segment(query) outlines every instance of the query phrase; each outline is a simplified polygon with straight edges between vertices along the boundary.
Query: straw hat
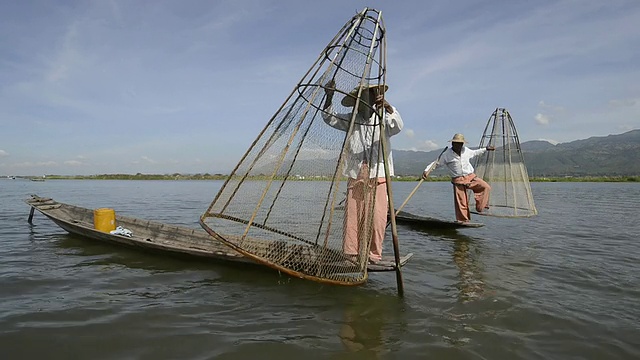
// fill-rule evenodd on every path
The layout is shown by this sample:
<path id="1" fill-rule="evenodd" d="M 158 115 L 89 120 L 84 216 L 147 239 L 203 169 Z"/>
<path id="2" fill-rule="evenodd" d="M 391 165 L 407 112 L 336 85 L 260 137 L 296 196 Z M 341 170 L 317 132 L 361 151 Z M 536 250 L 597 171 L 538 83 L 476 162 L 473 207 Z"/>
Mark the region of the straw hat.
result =
<path id="1" fill-rule="evenodd" d="M 358 94 L 359 87 L 355 87 L 351 92 L 342 99 L 341 104 L 346 107 L 353 107 L 355 104 L 355 100 Z M 377 89 L 378 94 L 386 92 L 388 89 L 388 85 L 367 84 L 362 86 L 363 92 L 372 89 Z"/>
<path id="2" fill-rule="evenodd" d="M 464 138 L 463 134 L 458 133 L 453 136 L 453 138 L 449 141 L 451 142 L 462 143 L 466 143 L 465 139 Z"/>

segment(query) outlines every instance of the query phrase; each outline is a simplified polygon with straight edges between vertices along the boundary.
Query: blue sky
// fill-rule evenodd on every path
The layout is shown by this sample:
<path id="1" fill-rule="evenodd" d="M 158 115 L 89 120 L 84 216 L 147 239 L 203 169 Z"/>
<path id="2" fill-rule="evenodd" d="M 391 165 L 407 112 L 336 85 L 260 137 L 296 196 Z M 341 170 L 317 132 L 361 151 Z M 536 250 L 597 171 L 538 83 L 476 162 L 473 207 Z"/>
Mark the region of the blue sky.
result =
<path id="1" fill-rule="evenodd" d="M 496 107 L 506 107 L 512 115 L 521 141 L 545 139 L 556 143 L 620 133 L 640 127 L 640 0 L 519 1 L 425 0 L 399 1 L 298 0 L 132 1 L 9 1 L 0 2 L 0 175 L 135 173 L 228 173 L 325 47 L 347 21 L 366 6 L 381 10 L 387 31 L 388 100 L 400 110 L 406 129 L 393 139 L 393 149 L 431 150 L 444 147 L 455 132 L 463 132 L 472 144 L 478 144 L 488 118 Z"/>

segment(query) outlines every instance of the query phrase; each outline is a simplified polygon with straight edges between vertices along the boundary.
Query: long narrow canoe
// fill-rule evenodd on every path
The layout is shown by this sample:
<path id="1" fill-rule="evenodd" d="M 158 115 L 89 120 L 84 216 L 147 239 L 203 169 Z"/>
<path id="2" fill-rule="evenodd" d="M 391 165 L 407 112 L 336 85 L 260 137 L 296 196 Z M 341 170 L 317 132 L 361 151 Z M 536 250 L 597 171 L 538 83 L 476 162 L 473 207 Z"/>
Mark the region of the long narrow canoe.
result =
<path id="1" fill-rule="evenodd" d="M 94 229 L 94 210 L 58 202 L 52 199 L 34 195 L 25 201 L 31 208 L 29 219 L 31 223 L 35 209 L 43 214 L 67 232 L 84 238 L 145 249 L 156 250 L 171 253 L 189 255 L 216 260 L 260 265 L 218 241 L 201 229 L 194 229 L 134 218 L 116 214 L 116 224 L 132 232 L 132 236 L 113 234 Z M 384 257 L 382 261 L 375 264 L 368 265 L 368 271 L 395 271 L 395 262 L 393 257 Z M 413 254 L 410 253 L 400 258 L 400 266 L 406 264 Z M 268 246 L 267 241 L 264 246 Z"/>
<path id="2" fill-rule="evenodd" d="M 396 216 L 396 222 L 400 223 L 423 226 L 425 227 L 443 229 L 473 228 L 477 228 L 485 225 L 481 223 L 469 222 L 452 221 L 439 219 L 435 218 L 416 215 L 404 211 L 400 211 Z"/>

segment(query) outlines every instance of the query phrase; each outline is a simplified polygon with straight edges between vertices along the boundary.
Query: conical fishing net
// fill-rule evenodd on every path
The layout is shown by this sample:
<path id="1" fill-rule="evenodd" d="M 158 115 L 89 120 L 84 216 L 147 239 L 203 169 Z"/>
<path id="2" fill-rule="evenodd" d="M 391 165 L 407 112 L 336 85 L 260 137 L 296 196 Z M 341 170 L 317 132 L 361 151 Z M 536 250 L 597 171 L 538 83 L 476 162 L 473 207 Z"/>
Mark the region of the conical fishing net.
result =
<path id="1" fill-rule="evenodd" d="M 335 284 L 359 284 L 366 281 L 368 255 L 372 231 L 372 220 L 376 202 L 375 175 L 361 177 L 358 181 L 351 180 L 353 164 L 365 165 L 359 169 L 369 174 L 375 172 L 376 167 L 366 165 L 383 163 L 383 144 L 379 136 L 382 126 L 378 109 L 368 104 L 366 97 L 370 95 L 367 85 L 385 89 L 385 32 L 380 11 L 365 9 L 347 22 L 321 53 L 316 61 L 257 137 L 230 175 L 201 219 L 201 226 L 217 239 L 255 260 L 294 276 Z M 357 255 L 345 255 L 343 240 L 347 232 L 345 207 L 351 204 L 345 197 L 347 186 L 352 186 L 354 195 L 359 198 L 357 229 Z M 375 115 L 365 122 L 355 115 L 359 110 Z M 331 106 L 326 108 L 327 92 L 334 94 Z M 385 166 L 377 168 L 377 176 L 385 176 Z M 331 119 L 331 114 L 345 114 L 341 118 Z"/>
<path id="2" fill-rule="evenodd" d="M 534 202 L 524 159 L 517 132 L 510 113 L 505 108 L 497 108 L 492 114 L 488 121 L 480 143 L 480 148 L 495 146 L 495 151 L 488 151 L 476 158 L 476 162 L 474 166 L 476 174 L 491 185 L 489 205 L 490 209 L 481 214 L 486 215 L 504 217 L 528 217 L 538 214 Z"/>

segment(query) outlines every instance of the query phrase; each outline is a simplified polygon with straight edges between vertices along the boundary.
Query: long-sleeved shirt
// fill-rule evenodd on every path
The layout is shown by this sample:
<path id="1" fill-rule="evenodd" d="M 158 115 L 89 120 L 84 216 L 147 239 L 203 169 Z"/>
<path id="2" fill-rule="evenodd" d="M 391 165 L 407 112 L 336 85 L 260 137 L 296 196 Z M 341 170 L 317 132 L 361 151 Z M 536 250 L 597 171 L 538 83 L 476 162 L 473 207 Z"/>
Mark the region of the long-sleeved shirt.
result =
<path id="1" fill-rule="evenodd" d="M 356 179 L 360 171 L 362 165 L 366 162 L 369 167 L 369 178 L 385 177 L 384 168 L 384 158 L 378 152 L 380 145 L 379 125 L 375 124 L 377 116 L 374 112 L 369 119 L 365 119 L 359 112 L 355 120 L 353 131 L 351 136 L 347 141 L 347 155 L 343 174 L 351 178 Z M 389 161 L 389 175 L 394 176 L 394 169 L 390 141 L 390 137 L 399 133 L 403 127 L 403 121 L 398 111 L 392 106 L 393 112 L 384 114 L 385 128 L 385 134 L 386 154 Z M 352 113 L 336 114 L 331 106 L 322 115 L 325 122 L 332 127 L 344 131 L 348 131 Z"/>
<path id="2" fill-rule="evenodd" d="M 486 148 L 484 148 L 473 150 L 463 145 L 460 156 L 451 149 L 451 148 L 444 152 L 437 163 L 438 165 L 445 164 L 449 171 L 452 178 L 469 175 L 473 173 L 474 169 L 470 162 L 471 159 L 486 152 Z"/>

